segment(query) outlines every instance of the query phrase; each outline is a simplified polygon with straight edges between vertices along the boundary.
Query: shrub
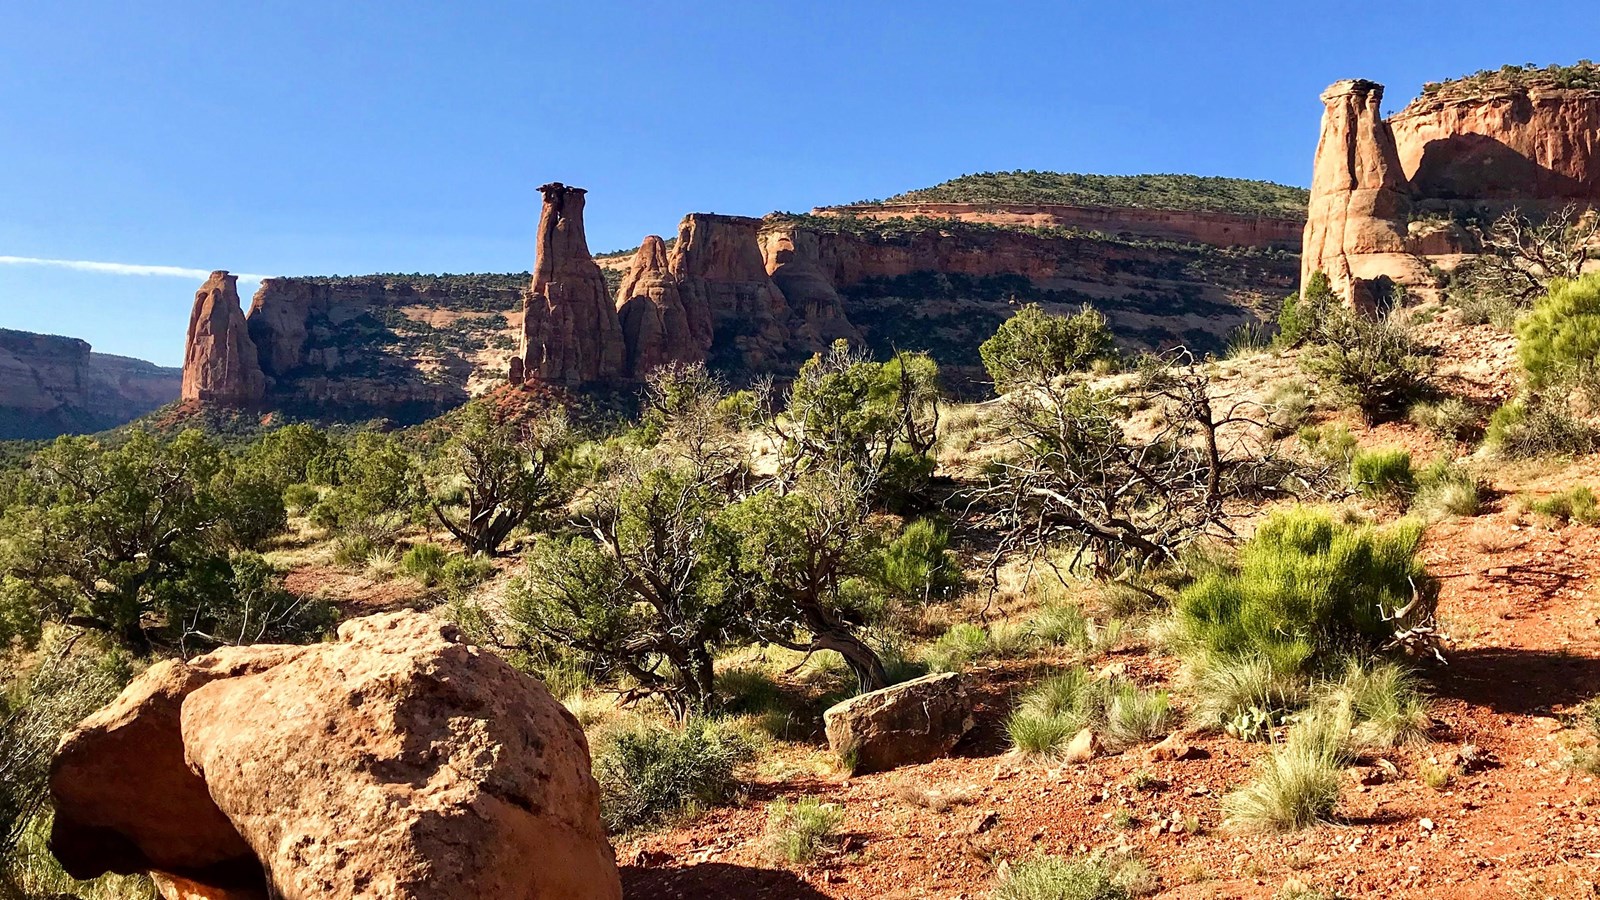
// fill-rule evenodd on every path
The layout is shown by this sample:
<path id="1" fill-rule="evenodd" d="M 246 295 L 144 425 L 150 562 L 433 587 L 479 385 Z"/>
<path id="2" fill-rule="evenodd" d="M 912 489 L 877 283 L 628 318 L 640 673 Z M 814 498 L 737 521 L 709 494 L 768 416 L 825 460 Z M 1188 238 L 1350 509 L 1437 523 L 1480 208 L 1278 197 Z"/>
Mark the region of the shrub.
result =
<path id="1" fill-rule="evenodd" d="M 425 586 L 431 587 L 439 581 L 449 554 L 444 548 L 434 544 L 422 543 L 412 547 L 403 554 L 399 566 L 401 572 Z"/>
<path id="2" fill-rule="evenodd" d="M 1291 727 L 1286 741 L 1257 763 L 1255 779 L 1224 798 L 1223 806 L 1229 826 L 1251 831 L 1290 831 L 1331 820 L 1339 799 L 1345 759 L 1341 736 L 1335 728 L 1328 728 L 1315 722 L 1305 722 Z"/>
<path id="3" fill-rule="evenodd" d="M 1329 281 L 1325 273 L 1318 271 L 1309 277 L 1301 292 L 1290 296 L 1284 300 L 1277 317 L 1278 334 L 1277 341 L 1281 346 L 1294 346 L 1319 338 L 1321 324 L 1329 313 L 1342 306 Z"/>
<path id="4" fill-rule="evenodd" d="M 1588 525 L 1600 523 L 1600 503 L 1593 492 L 1586 486 L 1579 485 L 1559 494 L 1535 500 L 1529 503 L 1528 508 L 1536 514 L 1560 521 Z"/>
<path id="5" fill-rule="evenodd" d="M 1412 405 L 1408 413 L 1408 418 L 1413 424 L 1425 429 L 1444 439 L 1459 441 L 1469 440 L 1480 432 L 1478 411 L 1463 398 L 1453 396 L 1437 401 L 1420 401 Z"/>
<path id="6" fill-rule="evenodd" d="M 283 499 L 287 509 L 297 515 L 303 515 L 316 505 L 320 498 L 320 492 L 311 485 L 303 483 L 289 485 L 284 491 Z"/>
<path id="7" fill-rule="evenodd" d="M 1277 382 L 1262 401 L 1267 415 L 1267 430 L 1274 439 L 1296 433 L 1306 422 L 1312 407 L 1312 398 L 1303 382 L 1296 380 Z"/>
<path id="8" fill-rule="evenodd" d="M 1358 439 L 1342 424 L 1335 425 L 1302 427 L 1297 434 L 1303 448 L 1315 458 L 1331 463 L 1346 465 L 1358 449 Z"/>
<path id="9" fill-rule="evenodd" d="M 906 526 L 880 553 L 880 578 L 884 587 L 903 602 L 921 603 L 951 599 L 961 589 L 962 575 L 959 562 L 949 550 L 949 534 L 930 520 L 919 519 Z"/>
<path id="10" fill-rule="evenodd" d="M 1377 449 L 1357 452 L 1350 460 L 1350 483 L 1361 495 L 1370 499 L 1390 501 L 1400 501 L 1408 498 L 1414 493 L 1416 485 L 1410 453 L 1402 449 Z"/>
<path id="11" fill-rule="evenodd" d="M 352 535 L 340 539 L 335 543 L 333 557 L 334 561 L 337 565 L 354 567 L 364 565 L 375 551 L 374 543 L 368 538 L 358 535 Z"/>
<path id="12" fill-rule="evenodd" d="M 993 893 L 994 900 L 1126 900 L 1133 895 L 1118 879 L 1113 868 L 1097 858 L 1067 859 L 1054 856 L 1043 855 L 1012 865 Z"/>
<path id="13" fill-rule="evenodd" d="M 1430 364 L 1397 316 L 1389 315 L 1377 319 L 1341 307 L 1329 311 L 1321 330 L 1322 343 L 1306 352 L 1300 359 L 1301 368 L 1317 380 L 1320 388 L 1335 402 L 1358 409 L 1368 420 L 1376 420 L 1402 410 L 1426 390 Z"/>
<path id="14" fill-rule="evenodd" d="M 728 725 L 695 718 L 676 728 L 650 723 L 624 730 L 604 738 L 595 756 L 594 771 L 601 790 L 602 819 L 613 834 L 660 824 L 672 817 L 693 814 L 705 808 L 726 803 L 734 797 L 740 786 L 738 771 L 757 757 L 757 746 L 749 735 Z"/>
<path id="15" fill-rule="evenodd" d="M 1518 355 L 1528 376 L 1528 384 L 1536 390 L 1548 388 L 1575 388 L 1594 398 L 1600 395 L 1600 272 L 1569 281 L 1560 279 L 1551 283 L 1549 290 L 1517 324 Z"/>
<path id="16" fill-rule="evenodd" d="M 998 641 L 994 630 L 1000 623 L 988 629 L 968 623 L 958 623 L 949 627 L 923 654 L 923 659 L 931 672 L 961 672 L 975 660 L 987 656 L 1001 656 L 1019 648 L 1021 641 L 1019 637 L 1008 635 Z"/>
<path id="17" fill-rule="evenodd" d="M 999 393 L 1016 386 L 1046 382 L 1066 374 L 1084 369 L 1096 361 L 1115 358 L 1115 347 L 1104 316 L 1087 305 L 1071 317 L 1047 313 L 1038 304 L 1028 304 L 1001 325 L 995 334 L 980 346 L 979 351 L 983 364 Z"/>
<path id="18" fill-rule="evenodd" d="M 1177 606 L 1178 633 L 1195 649 L 1230 656 L 1263 655 L 1276 671 L 1293 672 L 1324 666 L 1351 652 L 1375 652 L 1402 631 L 1431 620 L 1437 591 L 1416 557 L 1422 527 L 1409 521 L 1386 529 L 1340 523 L 1321 511 L 1298 508 L 1271 514 L 1241 551 L 1234 569 L 1204 577 L 1181 592 Z"/>
<path id="19" fill-rule="evenodd" d="M 779 800 L 768 805 L 767 840 L 775 856 L 792 864 L 810 863 L 825 848 L 844 818 L 844 809 L 836 804 L 824 803 L 813 797 L 806 797 L 793 804 Z"/>
<path id="20" fill-rule="evenodd" d="M 1508 458 L 1530 458 L 1551 455 L 1563 455 L 1587 453 L 1595 449 L 1599 436 L 1593 427 L 1573 415 L 1564 399 L 1540 393 L 1509 401 L 1491 415 L 1485 438 L 1485 443 L 1500 456 Z"/>
<path id="21" fill-rule="evenodd" d="M 496 566 L 487 558 L 477 554 L 456 554 L 450 556 L 439 570 L 439 581 L 449 594 L 455 595 L 481 583 L 494 575 Z"/>

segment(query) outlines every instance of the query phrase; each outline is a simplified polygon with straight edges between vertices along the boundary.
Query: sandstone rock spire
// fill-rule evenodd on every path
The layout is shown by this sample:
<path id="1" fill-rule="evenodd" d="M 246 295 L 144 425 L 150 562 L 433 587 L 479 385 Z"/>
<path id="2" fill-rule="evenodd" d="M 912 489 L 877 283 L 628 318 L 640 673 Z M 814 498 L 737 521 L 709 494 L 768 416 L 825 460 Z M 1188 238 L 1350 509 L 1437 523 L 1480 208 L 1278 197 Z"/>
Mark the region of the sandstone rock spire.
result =
<path id="1" fill-rule="evenodd" d="M 246 407 L 261 403 L 265 394 L 265 376 L 259 364 L 256 348 L 250 337 L 237 289 L 237 277 L 220 270 L 212 273 L 196 294 L 187 335 L 181 394 L 182 400 L 236 407 Z"/>
<path id="2" fill-rule="evenodd" d="M 703 361 L 711 345 L 711 328 L 708 316 L 700 309 L 693 318 L 685 307 L 675 276 L 670 271 L 668 253 L 662 237 L 651 235 L 644 238 L 620 287 L 616 300 L 617 311 L 621 321 L 627 357 L 626 372 L 630 379 L 641 380 L 655 367 L 674 362 L 689 363 Z"/>
<path id="3" fill-rule="evenodd" d="M 681 221 L 678 236 L 669 258 L 669 266 L 676 279 L 691 323 L 706 321 L 708 335 L 714 332 L 726 349 L 719 363 L 750 371 L 766 370 L 784 358 L 787 336 L 788 305 L 784 295 L 768 276 L 759 241 L 760 218 L 692 213 Z"/>
<path id="4" fill-rule="evenodd" d="M 620 323 L 600 268 L 592 258 L 585 237 L 583 218 L 585 190 L 556 182 L 540 186 L 543 201 L 537 239 L 537 258 L 530 287 L 526 293 L 521 358 L 525 377 L 570 386 L 614 380 L 623 374 L 625 351 Z"/>
<path id="5" fill-rule="evenodd" d="M 1302 256 L 1302 285 L 1316 270 L 1326 272 L 1335 290 L 1348 299 L 1363 292 L 1363 283 L 1384 276 L 1397 278 L 1419 265 L 1407 254 L 1406 239 L 1410 206 L 1409 187 L 1399 161 L 1394 135 L 1380 113 L 1384 86 L 1368 80 L 1347 80 L 1334 83 L 1320 96 L 1325 105 L 1315 163 Z"/>

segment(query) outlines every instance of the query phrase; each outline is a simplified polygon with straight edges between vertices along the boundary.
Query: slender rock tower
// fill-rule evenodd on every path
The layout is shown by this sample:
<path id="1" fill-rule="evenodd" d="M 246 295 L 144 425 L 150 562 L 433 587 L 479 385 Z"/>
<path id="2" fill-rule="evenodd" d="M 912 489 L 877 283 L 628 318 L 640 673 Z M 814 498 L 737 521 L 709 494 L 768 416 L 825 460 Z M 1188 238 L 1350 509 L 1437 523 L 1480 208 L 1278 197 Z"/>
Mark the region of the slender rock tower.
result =
<path id="1" fill-rule="evenodd" d="M 251 340 L 236 285 L 237 277 L 220 270 L 212 273 L 196 295 L 187 334 L 181 393 L 182 400 L 229 407 L 248 407 L 260 404 L 265 397 L 265 376 L 259 364 L 256 346 Z"/>
<path id="2" fill-rule="evenodd" d="M 521 353 L 511 364 L 513 380 L 537 380 L 572 387 L 617 380 L 623 376 L 626 359 L 622 330 L 615 306 L 609 297 L 603 273 L 593 259 L 587 246 L 583 221 L 585 190 L 556 183 L 540 186 L 543 202 L 537 236 L 538 250 L 532 281 L 524 296 L 525 309 Z"/>

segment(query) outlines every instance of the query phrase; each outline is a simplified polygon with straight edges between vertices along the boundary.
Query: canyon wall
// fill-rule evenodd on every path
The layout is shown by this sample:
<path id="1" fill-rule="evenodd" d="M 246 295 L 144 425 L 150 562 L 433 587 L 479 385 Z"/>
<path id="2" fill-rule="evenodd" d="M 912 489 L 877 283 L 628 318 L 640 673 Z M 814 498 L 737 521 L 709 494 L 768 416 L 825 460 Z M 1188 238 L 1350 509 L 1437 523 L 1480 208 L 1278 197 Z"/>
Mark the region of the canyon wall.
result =
<path id="1" fill-rule="evenodd" d="M 813 215 L 847 216 L 876 220 L 930 218 L 986 224 L 1040 228 L 1055 227 L 1095 231 L 1117 236 L 1210 244 L 1214 246 L 1298 249 L 1302 235 L 1304 219 L 1193 210 L 1179 210 L 1051 204 L 921 202 L 876 203 L 814 208 Z"/>
<path id="2" fill-rule="evenodd" d="M 1592 208 L 1600 205 L 1600 90 L 1561 88 L 1535 74 L 1523 78 L 1470 80 L 1435 86 L 1387 120 L 1380 114 L 1383 86 L 1363 80 L 1337 82 L 1321 95 L 1325 108 L 1314 165 L 1312 192 L 1302 254 L 1302 275 L 1324 270 L 1339 293 L 1358 306 L 1371 303 L 1388 281 L 1427 293 L 1436 287 L 1431 267 L 1452 268 L 1480 248 L 1466 222 L 1485 224 L 1511 207 L 1535 217 L 1570 204 Z"/>
<path id="3" fill-rule="evenodd" d="M 52 438 L 62 433 L 91 433 L 112 428 L 179 399 L 182 382 L 182 369 L 162 367 L 140 360 L 92 352 L 90 345 L 80 339 L 0 329 L 0 440 Z"/>

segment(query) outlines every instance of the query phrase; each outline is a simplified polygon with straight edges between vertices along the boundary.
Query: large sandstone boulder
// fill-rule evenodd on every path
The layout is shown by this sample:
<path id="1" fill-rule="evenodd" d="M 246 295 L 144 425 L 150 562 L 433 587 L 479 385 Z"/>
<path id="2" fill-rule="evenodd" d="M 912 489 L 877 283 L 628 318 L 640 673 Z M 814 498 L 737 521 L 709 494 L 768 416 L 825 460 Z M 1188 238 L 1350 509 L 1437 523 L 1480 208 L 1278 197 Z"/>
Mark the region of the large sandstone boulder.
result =
<path id="1" fill-rule="evenodd" d="M 971 704 L 959 674 L 943 673 L 918 678 L 846 700 L 828 709 L 824 715 L 825 729 L 831 750 L 854 761 L 854 772 L 861 774 L 881 771 L 909 764 L 927 762 L 947 755 L 975 725 Z"/>
<path id="2" fill-rule="evenodd" d="M 616 304 L 622 326 L 627 359 L 625 370 L 629 379 L 642 380 L 653 369 L 671 363 L 703 362 L 712 340 L 710 319 L 703 314 L 692 319 L 683 302 L 676 278 L 669 269 L 669 258 L 665 243 L 659 236 L 651 235 L 643 240 L 619 288 Z"/>
<path id="3" fill-rule="evenodd" d="M 583 217 L 586 190 L 555 183 L 540 186 L 543 202 L 537 236 L 538 250 L 531 284 L 524 298 L 525 309 L 521 357 L 524 376 L 568 387 L 617 379 L 623 374 L 625 351 L 621 325 L 602 272 L 592 258 L 586 240 Z"/>
<path id="4" fill-rule="evenodd" d="M 112 872 L 150 871 L 169 900 L 176 898 L 322 900 L 353 898 L 620 898 L 620 881 L 601 824 L 586 742 L 576 722 L 537 681 L 458 639 L 453 628 L 420 613 L 383 614 L 344 624 L 337 642 L 307 647 L 259 646 L 224 650 L 187 662 L 157 664 L 64 739 L 52 764 L 51 789 L 57 812 L 50 845 L 69 873 L 81 878 Z"/>
<path id="5" fill-rule="evenodd" d="M 265 394 L 265 379 L 237 292 L 237 277 L 225 271 L 214 271 L 196 294 L 187 335 L 181 392 L 182 399 L 226 406 L 250 406 L 262 402 Z"/>

